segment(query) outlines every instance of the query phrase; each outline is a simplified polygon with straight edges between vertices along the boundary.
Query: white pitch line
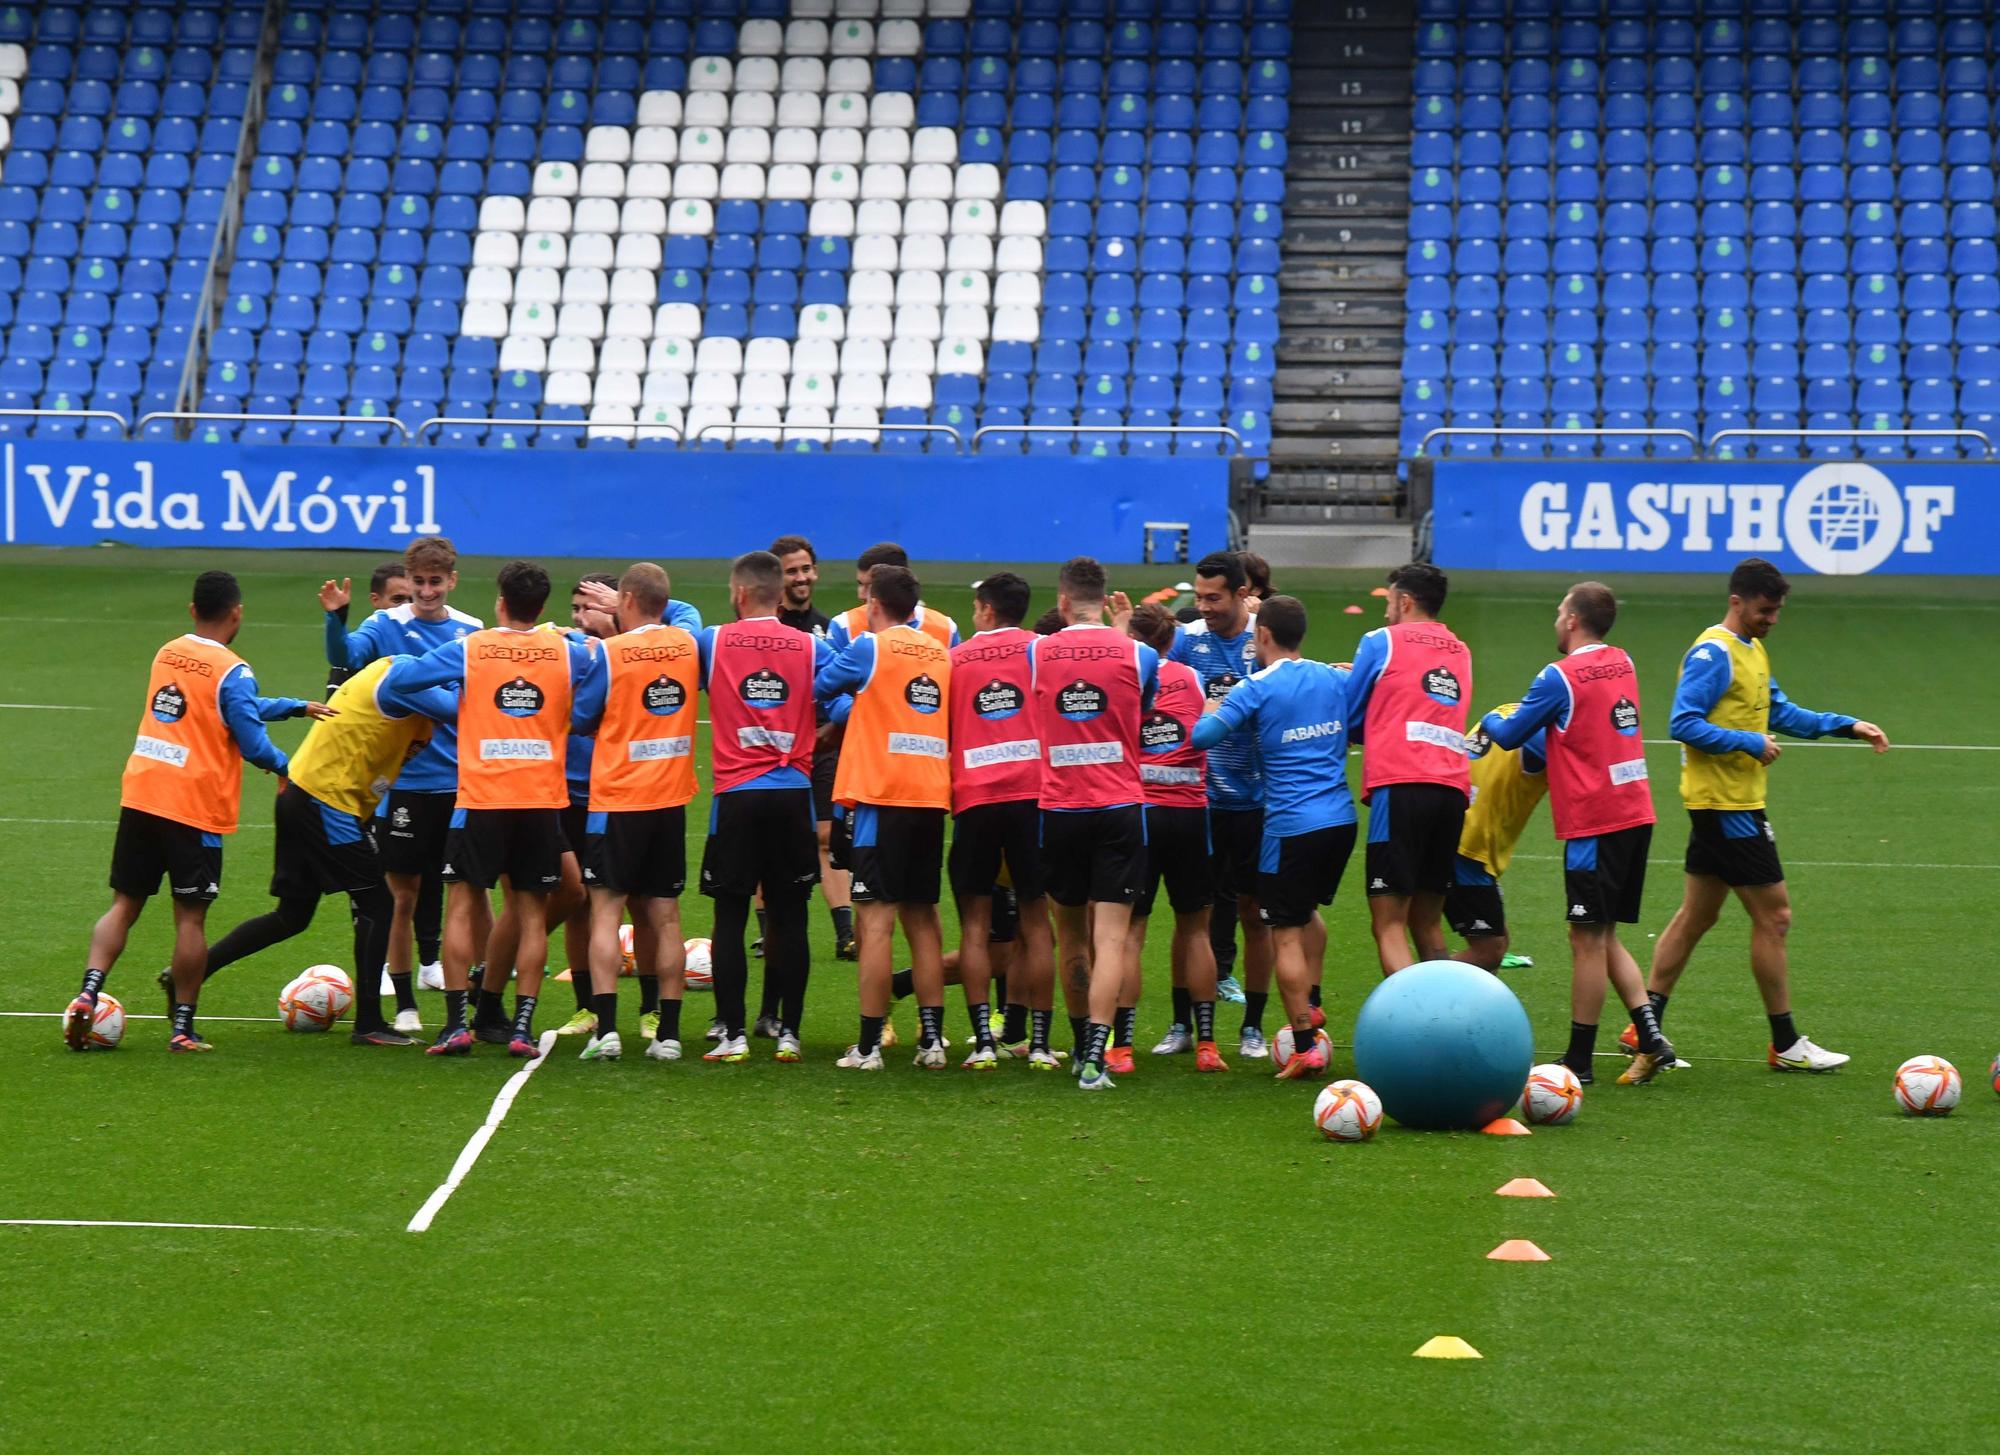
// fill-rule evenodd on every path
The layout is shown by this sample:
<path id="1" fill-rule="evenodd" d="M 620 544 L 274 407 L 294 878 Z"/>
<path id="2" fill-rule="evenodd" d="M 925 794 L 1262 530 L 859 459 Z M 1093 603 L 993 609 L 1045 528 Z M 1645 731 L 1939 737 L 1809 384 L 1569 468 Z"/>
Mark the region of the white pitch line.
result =
<path id="1" fill-rule="evenodd" d="M 2000 744 L 1909 744 L 1897 742 L 1892 744 L 1891 751 L 1902 752 L 1915 751 L 2000 751 Z M 1868 747 L 1864 742 L 1846 739 L 1800 740 L 1780 737 L 1780 745 L 1786 752 L 1796 748 L 1840 748 L 1847 749 Z M 1680 746 L 1677 739 L 1643 739 L 1648 746 Z"/>
<path id="2" fill-rule="evenodd" d="M 1918 870 L 1935 871 L 2000 871 L 2000 863 L 1965 863 L 1905 862 L 1893 860 L 1865 861 L 1821 861 L 1786 858 L 1783 862 L 1790 867 L 1815 867 Z M 1558 863 L 1564 856 L 1536 854 L 1516 854 L 1515 858 Z M 1685 863 L 1681 857 L 1649 858 L 1649 865 L 1665 866 Z"/>
<path id="3" fill-rule="evenodd" d="M 0 824 L 101 827 L 117 827 L 118 820 L 27 817 L 10 817 L 0 816 Z M 265 830 L 271 828 L 271 823 L 243 822 L 239 826 L 239 831 Z"/>
<path id="4" fill-rule="evenodd" d="M 36 710 L 59 711 L 94 711 L 99 709 L 92 706 L 33 703 L 0 702 L 0 710 Z"/>
<path id="5" fill-rule="evenodd" d="M 513 1102 L 532 1074 L 549 1059 L 556 1041 L 556 1031 L 548 1030 L 540 1038 L 537 1057 L 508 1079 L 497 1094 L 484 1121 L 463 1148 L 444 1182 L 438 1186 L 409 1222 L 406 1231 L 416 1233 L 427 1231 L 434 1219 L 470 1172 L 489 1141 L 507 1116 Z"/>
<path id="6" fill-rule="evenodd" d="M 197 1018 L 204 1022 L 275 1023 L 281 1023 L 282 1017 L 229 1016 L 200 1014 Z M 67 1012 L 22 1011 L 0 1011 L 0 1018 L 50 1018 L 63 1019 Z M 169 1020 L 169 1016 L 127 1012 L 125 1019 L 130 1020 Z"/>
<path id="7" fill-rule="evenodd" d="M 81 1220 L 63 1219 L 8 1218 L 0 1220 L 0 1226 L 93 1228 L 131 1228 L 185 1230 L 223 1230 L 300 1231 L 296 1229 L 265 1225 L 218 1224 L 198 1223 L 116 1220 Z"/>

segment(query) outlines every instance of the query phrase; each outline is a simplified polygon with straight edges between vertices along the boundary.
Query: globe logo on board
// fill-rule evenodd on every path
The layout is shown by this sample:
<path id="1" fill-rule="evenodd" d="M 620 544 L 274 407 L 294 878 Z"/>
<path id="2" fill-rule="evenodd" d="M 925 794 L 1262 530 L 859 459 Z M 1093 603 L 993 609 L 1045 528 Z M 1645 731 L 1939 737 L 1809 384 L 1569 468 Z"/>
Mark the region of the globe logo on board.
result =
<path id="1" fill-rule="evenodd" d="M 1856 575 L 1873 571 L 1894 554 L 1903 534 L 1906 510 L 1902 494 L 1879 469 L 1855 461 L 1825 464 L 1807 472 L 1790 491 L 1784 506 L 1784 532 L 1791 551 L 1810 569 L 1821 574 Z"/>

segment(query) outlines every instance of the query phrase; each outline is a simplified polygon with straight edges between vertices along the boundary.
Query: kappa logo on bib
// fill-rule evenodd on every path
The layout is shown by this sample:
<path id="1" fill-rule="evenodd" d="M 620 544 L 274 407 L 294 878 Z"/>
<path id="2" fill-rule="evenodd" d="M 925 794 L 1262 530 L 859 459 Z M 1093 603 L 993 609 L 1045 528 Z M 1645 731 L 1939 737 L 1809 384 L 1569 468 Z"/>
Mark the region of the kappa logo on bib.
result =
<path id="1" fill-rule="evenodd" d="M 1447 669 L 1441 667 L 1432 669 L 1424 675 L 1423 690 L 1433 700 L 1447 706 L 1456 706 L 1461 700 L 1461 686 L 1454 674 Z"/>
<path id="2" fill-rule="evenodd" d="M 789 686 L 783 677 L 768 669 L 759 669 L 744 678 L 741 685 L 741 699 L 747 706 L 763 709 L 774 709 L 782 706 L 788 701 L 790 693 Z"/>
<path id="3" fill-rule="evenodd" d="M 542 710 L 545 704 L 545 695 L 539 687 L 521 676 L 498 687 L 494 698 L 495 706 L 506 715 L 519 718 L 534 716 Z"/>
<path id="4" fill-rule="evenodd" d="M 1611 722 L 1614 729 L 1622 735 L 1630 736 L 1637 734 L 1639 727 L 1639 711 L 1636 705 L 1628 699 L 1621 696 L 1613 705 L 1610 711 Z"/>
<path id="5" fill-rule="evenodd" d="M 926 715 L 936 713 L 942 705 L 942 694 L 938 682 L 926 674 L 921 674 L 908 682 L 905 689 L 905 697 L 908 704 L 913 710 Z"/>
<path id="6" fill-rule="evenodd" d="M 152 698 L 149 709 L 155 719 L 164 723 L 178 722 L 185 715 L 187 708 L 187 698 L 177 684 L 170 682 L 159 689 Z"/>
<path id="7" fill-rule="evenodd" d="M 666 716 L 679 712 L 685 705 L 686 695 L 683 684 L 663 675 L 646 685 L 643 696 L 644 706 L 651 715 Z"/>
<path id="8" fill-rule="evenodd" d="M 1101 714 L 1105 709 L 1107 698 L 1103 689 L 1080 678 L 1058 691 L 1057 704 L 1059 714 L 1069 721 L 1087 721 Z"/>
<path id="9" fill-rule="evenodd" d="M 1024 707 L 1023 695 L 1017 686 L 994 679 L 977 691 L 974 697 L 974 710 L 981 719 L 992 721 L 1005 720 L 1017 714 Z"/>

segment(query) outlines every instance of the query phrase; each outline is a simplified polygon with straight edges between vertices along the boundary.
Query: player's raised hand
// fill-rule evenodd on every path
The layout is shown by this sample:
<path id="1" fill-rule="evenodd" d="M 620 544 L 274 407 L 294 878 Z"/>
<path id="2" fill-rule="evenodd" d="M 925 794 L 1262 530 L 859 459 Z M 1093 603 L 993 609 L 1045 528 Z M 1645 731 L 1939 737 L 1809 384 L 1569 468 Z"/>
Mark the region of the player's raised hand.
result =
<path id="1" fill-rule="evenodd" d="M 585 581 L 577 585 L 576 592 L 584 598 L 584 603 L 589 609 L 600 612 L 615 620 L 619 594 L 616 588 L 599 582 Z"/>
<path id="2" fill-rule="evenodd" d="M 1776 761 L 1781 754 L 1782 748 L 1777 739 L 1769 734 L 1763 734 L 1763 750 L 1755 755 L 1760 763 L 1768 765 Z"/>
<path id="3" fill-rule="evenodd" d="M 1119 631 L 1126 631 L 1133 609 L 1128 593 L 1121 591 L 1114 591 L 1109 594 L 1107 605 L 1110 615 L 1110 624 Z"/>
<path id="4" fill-rule="evenodd" d="M 1866 721 L 1855 721 L 1851 730 L 1854 737 L 1870 744 L 1876 754 L 1886 753 L 1891 745 L 1884 731 L 1874 723 Z"/>
<path id="5" fill-rule="evenodd" d="M 331 579 L 326 580 L 319 589 L 318 597 L 324 611 L 336 611 L 349 605 L 352 595 L 350 578 L 343 578 L 337 583 Z"/>
<path id="6" fill-rule="evenodd" d="M 327 704 L 319 701 L 307 701 L 305 705 L 305 715 L 311 719 L 318 720 L 330 719 L 338 716 L 340 712 Z"/>

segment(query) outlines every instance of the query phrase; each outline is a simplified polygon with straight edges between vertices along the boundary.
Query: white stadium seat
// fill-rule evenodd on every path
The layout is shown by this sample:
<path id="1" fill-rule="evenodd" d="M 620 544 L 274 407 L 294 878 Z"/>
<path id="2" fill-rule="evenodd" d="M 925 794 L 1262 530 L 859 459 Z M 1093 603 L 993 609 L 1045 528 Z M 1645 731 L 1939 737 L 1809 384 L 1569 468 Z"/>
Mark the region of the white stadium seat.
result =
<path id="1" fill-rule="evenodd" d="M 1003 235 L 994 254 L 991 269 L 998 272 L 1019 271 L 1040 273 L 1043 266 L 1043 250 L 1040 238 L 1017 235 Z M 981 240 L 975 234 L 953 239 L 954 247 L 962 241 L 968 244 Z M 1006 227 L 1007 209 L 1002 209 L 1002 228 L 1004 234 Z"/>
<path id="2" fill-rule="evenodd" d="M 634 376 L 636 389 L 637 378 L 645 373 L 647 345 L 644 340 L 637 337 L 608 335 L 599 347 L 598 364 L 600 372 L 622 372 Z"/>
<path id="3" fill-rule="evenodd" d="M 788 55 L 781 70 L 781 90 L 786 93 L 801 92 L 823 95 L 826 90 L 826 68 L 823 60 L 815 55 L 795 55 Z"/>
<path id="4" fill-rule="evenodd" d="M 896 373 L 918 373 L 929 375 L 936 373 L 936 356 L 934 344 L 929 339 L 899 337 L 892 344 L 889 354 L 889 371 Z"/>
<path id="5" fill-rule="evenodd" d="M 603 305 L 609 302 L 609 281 L 607 273 L 599 267 L 574 265 L 564 272 L 561 299 L 564 304 L 579 303 Z"/>
<path id="6" fill-rule="evenodd" d="M 688 67 L 687 89 L 690 93 L 703 92 L 727 93 L 733 89 L 733 64 L 728 56 L 713 55 L 696 57 Z"/>
<path id="7" fill-rule="evenodd" d="M 567 265 L 569 240 L 567 233 L 551 231 L 529 231 L 521 240 L 522 264 L 558 268 Z"/>
<path id="8" fill-rule="evenodd" d="M 816 373 L 830 375 L 840 372 L 843 346 L 825 338 L 799 339 L 791 348 L 791 373 Z"/>
<path id="9" fill-rule="evenodd" d="M 1047 236 L 1047 222 L 1046 211 L 1040 202 L 1025 200 L 1006 201 L 1001 210 L 1001 234 L 1006 237 L 1027 237 L 1039 240 Z"/>
<path id="10" fill-rule="evenodd" d="M 822 164 L 833 163 L 860 164 L 863 160 L 865 145 L 863 133 L 860 129 L 849 126 L 829 126 L 818 134 L 817 161 Z"/>
<path id="11" fill-rule="evenodd" d="M 568 267 L 572 270 L 580 268 L 608 270 L 614 258 L 614 247 L 610 234 L 594 232 L 580 233 L 572 235 L 569 245 Z"/>
<path id="12" fill-rule="evenodd" d="M 813 170 L 804 164 L 781 164 L 769 169 L 766 182 L 766 194 L 773 200 L 810 200 L 813 195 Z"/>
<path id="13" fill-rule="evenodd" d="M 989 306 L 992 298 L 992 285 L 989 276 L 983 271 L 960 270 L 952 272 L 943 281 L 942 300 L 952 306 L 963 305 Z"/>
<path id="14" fill-rule="evenodd" d="M 650 303 L 639 301 L 615 301 L 607 314 L 606 337 L 644 342 L 652 335 L 653 311 Z M 614 285 L 614 298 L 618 289 Z"/>
<path id="15" fill-rule="evenodd" d="M 795 164 L 815 164 L 818 159 L 818 133 L 811 128 L 786 126 L 780 128 L 773 138 L 772 161 L 776 163 Z"/>
<path id="16" fill-rule="evenodd" d="M 880 409 L 883 405 L 885 397 L 882 375 L 862 373 L 843 373 L 839 381 L 837 397 L 838 405 L 843 408 L 862 407 Z"/>
<path id="17" fill-rule="evenodd" d="M 891 237 L 899 236 L 903 230 L 903 206 L 899 202 L 888 199 L 870 199 L 863 201 L 856 210 L 855 231 L 857 236 L 880 235 Z"/>
<path id="18" fill-rule="evenodd" d="M 547 345 L 543 340 L 531 337 L 508 337 L 502 342 L 499 354 L 499 368 L 502 373 L 522 371 L 540 374 L 547 372 Z"/>
<path id="19" fill-rule="evenodd" d="M 610 162 L 587 162 L 580 171 L 579 197 L 613 198 L 622 199 L 625 194 L 625 168 L 622 164 Z"/>
<path id="20" fill-rule="evenodd" d="M 525 219 L 525 229 L 529 234 L 546 232 L 566 235 L 572 229 L 573 207 L 567 198 L 555 197 L 535 197 L 528 204 Z"/>
<path id="21" fill-rule="evenodd" d="M 594 340 L 602 338 L 604 330 L 603 306 L 589 303 L 564 303 L 557 317 L 557 336 L 567 336 Z"/>
<path id="22" fill-rule="evenodd" d="M 690 401 L 690 375 L 681 372 L 665 371 L 649 371 L 645 377 L 642 402 L 646 405 L 670 405 L 684 408 Z"/>
<path id="23" fill-rule="evenodd" d="M 903 270 L 926 270 L 942 273 L 945 268 L 946 250 L 944 240 L 933 234 L 907 236 L 901 243 L 898 267 Z"/>
<path id="24" fill-rule="evenodd" d="M 829 19 L 833 14 L 833 0 L 794 0 L 789 9 L 794 18 Z"/>
<path id="25" fill-rule="evenodd" d="M 929 409 L 933 399 L 932 381 L 929 376 L 917 374 L 893 374 L 888 377 L 886 388 L 886 404 L 888 408 L 914 408 Z"/>
<path id="26" fill-rule="evenodd" d="M 908 169 L 907 194 L 912 199 L 950 200 L 955 177 L 952 168 L 944 164 L 919 162 Z"/>
<path id="27" fill-rule="evenodd" d="M 989 329 L 988 310 L 983 306 L 974 304 L 955 304 L 945 310 L 942 326 L 942 337 L 984 341 L 990 336 L 996 338 L 1001 337 Z M 1036 310 L 1027 310 L 1032 316 Z"/>
<path id="28" fill-rule="evenodd" d="M 715 166 L 706 161 L 683 161 L 674 170 L 673 195 L 676 199 L 713 200 L 719 191 L 719 175 Z M 686 142 L 684 137 L 682 155 L 686 155 Z"/>
<path id="29" fill-rule="evenodd" d="M 935 305 L 914 304 L 896 308 L 894 316 L 894 338 L 899 339 L 918 339 L 934 342 L 942 336 L 942 323 L 939 309 Z"/>
<path id="30" fill-rule="evenodd" d="M 654 333 L 655 339 L 699 339 L 702 334 L 702 322 L 699 307 L 690 303 L 663 303 L 656 311 Z"/>
<path id="31" fill-rule="evenodd" d="M 697 347 L 695 373 L 725 374 L 736 377 L 742 373 L 742 346 L 740 341 L 724 337 L 709 337 L 701 340 Z"/>
<path id="32" fill-rule="evenodd" d="M 719 164 L 724 160 L 725 148 L 723 127 L 704 125 L 687 125 L 682 128 L 679 138 L 679 162 L 684 166 L 691 164 Z"/>
<path id="33" fill-rule="evenodd" d="M 998 308 L 994 311 L 991 328 L 991 336 L 994 341 L 1037 342 L 1039 338 L 1039 316 L 1037 310 L 1021 307 Z"/>
<path id="34" fill-rule="evenodd" d="M 949 231 L 950 213 L 946 203 L 940 199 L 912 199 L 903 209 L 903 231 L 907 234 L 928 234 L 944 235 Z"/>
<path id="35" fill-rule="evenodd" d="M 561 274 L 555 267 L 531 266 L 520 269 L 514 277 L 513 296 L 515 302 L 554 303 L 560 298 Z"/>
<path id="36" fill-rule="evenodd" d="M 948 270 L 990 272 L 995 269 L 993 240 L 981 234 L 956 234 L 949 241 L 946 266 Z"/>
<path id="37" fill-rule="evenodd" d="M 791 373 L 791 346 L 782 338 L 761 337 L 749 340 L 744 352 L 744 373 L 768 372 L 783 375 Z"/>
<path id="38" fill-rule="evenodd" d="M 634 134 L 633 159 L 635 163 L 672 163 L 679 158 L 677 126 L 643 126 Z"/>
<path id="39" fill-rule="evenodd" d="M 649 91 L 642 94 L 637 108 L 636 121 L 641 130 L 661 127 L 676 128 L 681 124 L 683 108 L 682 98 L 678 92 L 664 91 Z"/>
<path id="40" fill-rule="evenodd" d="M 776 98 L 770 91 L 749 92 L 740 90 L 731 98 L 728 124 L 732 127 L 759 127 L 768 130 L 776 126 Z"/>
<path id="41" fill-rule="evenodd" d="M 800 339 L 826 339 L 839 340 L 845 337 L 844 309 L 834 305 L 816 305 L 800 310 L 798 321 L 798 332 Z"/>
<path id="42" fill-rule="evenodd" d="M 1000 197 L 1001 181 L 998 167 L 990 163 L 968 163 L 957 168 L 954 194 L 957 199 L 991 200 Z"/>
<path id="43" fill-rule="evenodd" d="M 903 166 L 891 164 L 874 164 L 862 168 L 859 194 L 866 199 L 903 200 L 906 190 L 906 171 Z"/>
<path id="44" fill-rule="evenodd" d="M 953 204 L 950 214 L 950 231 L 955 234 L 962 233 L 974 233 L 991 236 L 997 229 L 997 210 L 993 201 L 965 199 Z"/>
<path id="45" fill-rule="evenodd" d="M 873 20 L 878 11 L 877 0 L 835 0 L 834 14 L 837 19 L 856 18 Z"/>
<path id="46" fill-rule="evenodd" d="M 461 311 L 460 334 L 471 337 L 502 338 L 508 334 L 508 309 L 505 303 L 495 300 L 468 300 Z"/>
<path id="47" fill-rule="evenodd" d="M 617 241 L 614 265 L 621 270 L 636 270 L 657 273 L 663 262 L 662 235 L 665 229 L 665 209 L 663 203 L 632 200 L 621 211 L 621 232 Z M 656 212 L 636 214 L 645 225 L 635 226 L 634 207 L 649 206 Z M 650 225 L 656 220 L 657 226 Z"/>
<path id="48" fill-rule="evenodd" d="M 842 199 L 828 199 L 813 202 L 808 222 L 808 235 L 824 238 L 851 237 L 855 230 L 855 210 L 852 203 Z"/>
<path id="49" fill-rule="evenodd" d="M 863 159 L 870 165 L 892 164 L 900 167 L 908 165 L 911 159 L 910 133 L 902 128 L 890 127 L 871 127 L 866 136 Z"/>
<path id="50" fill-rule="evenodd" d="M 719 430 L 715 435 L 704 435 L 711 426 L 728 426 L 733 424 L 733 413 L 729 408 L 717 406 L 700 406 L 687 409 L 684 428 L 686 443 L 692 445 L 706 439 L 727 440 L 727 434 Z"/>
<path id="51" fill-rule="evenodd" d="M 822 110 L 822 125 L 859 128 L 867 125 L 868 103 L 865 88 L 871 83 L 866 69 L 867 63 L 862 61 L 839 61 L 829 73 L 829 84 Z M 852 82 L 858 79 L 859 85 L 842 86 L 836 83 L 841 67 L 851 66 L 861 67 L 860 76 L 847 78 Z"/>
<path id="52" fill-rule="evenodd" d="M 873 305 L 863 306 L 850 303 L 847 315 L 847 330 L 850 337 L 871 338 L 886 341 L 893 337 L 894 325 L 892 309 L 886 305 Z"/>
<path id="53" fill-rule="evenodd" d="M 847 293 L 848 306 L 852 309 L 868 306 L 889 306 L 894 302 L 895 284 L 892 272 L 872 270 L 855 270 L 849 274 Z"/>
<path id="54" fill-rule="evenodd" d="M 625 408 L 628 413 L 641 403 L 641 380 L 637 374 L 601 368 L 596 378 L 593 393 L 593 404 L 599 406 L 609 405 Z"/>
<path id="55" fill-rule="evenodd" d="M 622 163 L 631 159 L 632 133 L 622 126 L 598 125 L 590 128 L 586 136 L 585 162 L 611 162 Z"/>
<path id="56" fill-rule="evenodd" d="M 668 234 L 708 236 L 714 233 L 714 214 L 710 203 L 700 199 L 676 199 L 668 210 Z"/>
<path id="57" fill-rule="evenodd" d="M 725 157 L 728 162 L 767 164 L 772 160 L 772 136 L 765 128 L 753 126 L 732 127 L 728 134 L 725 145 Z"/>
<path id="58" fill-rule="evenodd" d="M 915 126 L 915 113 L 913 100 L 908 93 L 894 92 L 879 92 L 871 96 L 869 108 L 869 123 L 871 127 L 909 131 Z"/>
<path id="59" fill-rule="evenodd" d="M 775 125 L 780 128 L 803 128 L 816 131 L 820 124 L 822 115 L 822 100 L 818 92 L 787 90 L 780 95 L 777 106 Z"/>
<path id="60" fill-rule="evenodd" d="M 518 233 L 526 230 L 525 205 L 519 197 L 494 195 L 483 198 L 479 210 L 479 226 L 482 231 L 501 231 Z"/>
<path id="61" fill-rule="evenodd" d="M 766 170 L 762 165 L 748 162 L 728 164 L 722 169 L 719 186 L 720 197 L 727 200 L 762 200 L 766 190 Z"/>
<path id="62" fill-rule="evenodd" d="M 985 371 L 985 362 L 982 344 L 976 339 L 953 335 L 948 332 L 938 348 L 936 373 L 983 375 Z"/>
<path id="63" fill-rule="evenodd" d="M 913 19 L 897 19 L 882 22 L 877 28 L 876 53 L 883 56 L 914 57 L 920 53 L 922 46 L 922 30 Z"/>
<path id="64" fill-rule="evenodd" d="M 951 165 L 957 162 L 957 133 L 950 127 L 926 127 L 916 130 L 912 140 L 912 157 L 915 162 Z"/>
<path id="65" fill-rule="evenodd" d="M 633 409 L 623 404 L 600 402 L 594 404 L 589 415 L 589 427 L 585 432 L 590 439 L 610 439 L 630 442 L 637 432 L 631 427 L 636 417 Z M 604 381 L 600 378 L 598 388 L 600 397 L 604 390 Z"/>
<path id="66" fill-rule="evenodd" d="M 608 235 L 615 233 L 619 225 L 620 203 L 615 199 L 604 197 L 584 197 L 578 199 L 574 206 L 572 234 L 597 233 Z"/>
<path id="67" fill-rule="evenodd" d="M 993 301 L 995 306 L 1006 308 L 1024 307 L 1039 308 L 1041 300 L 1040 278 L 1038 274 L 1010 271 L 999 274 L 994 284 Z"/>
<path id="68" fill-rule="evenodd" d="M 833 438 L 834 443 L 856 441 L 871 444 L 879 442 L 879 411 L 871 406 L 847 405 L 836 409 L 833 418 L 834 427 Z"/>
<path id="69" fill-rule="evenodd" d="M 796 448 L 801 441 L 818 443 L 823 446 L 830 442 L 831 431 L 823 426 L 830 424 L 830 412 L 823 407 L 809 405 L 788 409 L 784 415 L 784 440 L 787 447 Z"/>
<path id="70" fill-rule="evenodd" d="M 520 239 L 517 233 L 505 231 L 482 231 L 475 239 L 473 254 L 473 265 L 475 269 L 482 267 L 497 267 L 511 270 L 520 263 Z"/>
<path id="71" fill-rule="evenodd" d="M 544 402 L 548 404 L 586 406 L 591 402 L 591 378 L 586 372 L 571 370 L 550 372 L 544 384 Z"/>
<path id="72" fill-rule="evenodd" d="M 784 54 L 789 57 L 824 57 L 829 48 L 828 28 L 823 20 L 808 18 L 794 18 L 785 28 L 783 47 Z"/>
<path id="73" fill-rule="evenodd" d="M 887 351 L 882 341 L 873 339 L 849 339 L 840 345 L 838 370 L 842 375 L 863 374 L 883 375 L 888 372 Z"/>
<path id="74" fill-rule="evenodd" d="M 733 408 L 737 399 L 737 377 L 733 374 L 714 372 L 697 372 L 693 378 L 691 388 L 691 401 L 698 406 Z"/>
<path id="75" fill-rule="evenodd" d="M 738 32 L 737 48 L 740 55 L 747 57 L 770 57 L 782 54 L 784 42 L 784 28 L 778 21 L 771 19 L 751 19 L 743 22 Z"/>
<path id="76" fill-rule="evenodd" d="M 574 164 L 562 162 L 544 162 L 537 165 L 533 173 L 532 192 L 536 197 L 574 197 L 578 192 L 578 172 Z"/>
<path id="77" fill-rule="evenodd" d="M 647 373 L 652 374 L 690 374 L 693 369 L 696 347 L 692 338 L 666 335 L 659 333 L 656 317 L 655 335 L 647 353 Z M 667 307 L 680 307 L 689 305 L 665 305 L 661 311 L 662 315 Z"/>
<path id="78" fill-rule="evenodd" d="M 898 308 L 917 306 L 940 307 L 943 299 L 942 279 L 936 271 L 916 269 L 899 273 L 895 281 L 894 300 Z"/>
<path id="79" fill-rule="evenodd" d="M 853 94 L 860 107 L 858 115 L 865 116 L 866 94 L 873 88 L 873 64 L 865 52 L 839 56 L 828 63 L 826 90 L 830 97 L 843 92 Z"/>
<path id="80" fill-rule="evenodd" d="M 768 406 L 781 407 L 786 401 L 787 387 L 785 375 L 771 372 L 746 373 L 741 376 L 739 388 L 739 403 L 744 406 Z"/>
<path id="81" fill-rule="evenodd" d="M 835 391 L 835 382 L 830 375 L 815 373 L 796 373 L 791 377 L 788 393 L 788 403 L 794 407 L 821 404 L 831 400 Z"/>
<path id="82" fill-rule="evenodd" d="M 736 428 L 730 438 L 736 443 L 751 442 L 778 444 L 781 438 L 782 413 L 776 406 L 747 406 L 737 412 L 735 419 Z"/>
<path id="83" fill-rule="evenodd" d="M 654 404 L 648 401 L 651 407 L 643 407 L 639 416 L 640 424 L 637 435 L 639 441 L 658 440 L 679 442 L 683 420 L 682 409 L 676 404 L 665 402 Z"/>

